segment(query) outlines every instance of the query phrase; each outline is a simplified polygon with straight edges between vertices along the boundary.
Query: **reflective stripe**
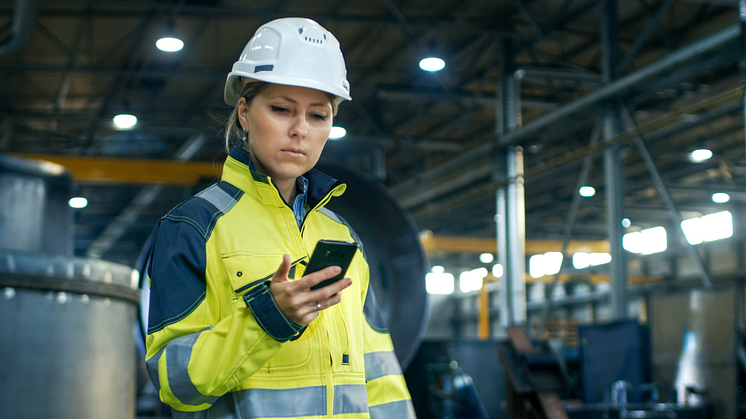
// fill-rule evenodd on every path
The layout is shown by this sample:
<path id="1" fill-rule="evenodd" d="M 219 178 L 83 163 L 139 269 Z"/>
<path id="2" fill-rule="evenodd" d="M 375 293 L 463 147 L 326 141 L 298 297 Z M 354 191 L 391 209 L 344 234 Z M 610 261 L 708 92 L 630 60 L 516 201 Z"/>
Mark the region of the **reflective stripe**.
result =
<path id="1" fill-rule="evenodd" d="M 336 385 L 334 388 L 334 393 L 333 414 L 337 415 L 355 413 L 368 413 L 366 386 L 362 384 L 360 385 Z"/>
<path id="2" fill-rule="evenodd" d="M 217 185 L 212 186 L 195 195 L 209 202 L 222 213 L 226 213 L 236 204 L 237 200 Z"/>
<path id="3" fill-rule="evenodd" d="M 391 418 L 404 419 L 416 419 L 416 415 L 410 400 L 403 400 L 399 401 L 379 405 L 370 406 L 370 419 L 387 419 Z"/>
<path id="4" fill-rule="evenodd" d="M 162 347 L 159 351 L 146 361 L 146 367 L 148 374 L 156 389 L 159 393 L 161 388 L 158 372 L 159 361 L 162 356 L 163 352 L 165 351 L 165 347 Z"/>
<path id="5" fill-rule="evenodd" d="M 257 388 L 240 391 L 236 394 L 243 419 L 274 418 L 288 418 L 308 416 L 325 416 L 327 412 L 326 386 L 314 386 L 289 389 L 263 389 Z"/>
<path id="6" fill-rule="evenodd" d="M 364 355 L 366 381 L 370 381 L 389 375 L 402 375 L 402 371 L 394 352 L 390 351 L 382 351 L 378 352 L 372 352 Z"/>
<path id="7" fill-rule="evenodd" d="M 218 397 L 202 395 L 192 382 L 188 372 L 188 364 L 194 344 L 202 332 L 213 329 L 210 327 L 199 332 L 184 336 L 170 341 L 166 346 L 166 358 L 168 381 L 171 391 L 178 400 L 187 405 L 198 405 L 206 403 L 214 403 Z"/>

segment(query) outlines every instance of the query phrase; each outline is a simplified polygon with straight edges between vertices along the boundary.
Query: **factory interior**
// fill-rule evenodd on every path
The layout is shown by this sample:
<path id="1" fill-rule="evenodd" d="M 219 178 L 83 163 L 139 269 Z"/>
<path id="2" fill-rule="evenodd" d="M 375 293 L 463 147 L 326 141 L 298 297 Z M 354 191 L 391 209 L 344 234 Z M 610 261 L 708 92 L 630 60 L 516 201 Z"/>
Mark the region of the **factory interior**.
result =
<path id="1" fill-rule="evenodd" d="M 149 292 L 144 266 L 157 222 L 177 204 L 218 181 L 226 153 L 222 125 L 232 109 L 222 99 L 227 74 L 258 27 L 278 17 L 307 17 L 336 35 L 344 55 L 352 100 L 341 104 L 317 168 L 347 184 L 347 192 L 327 206 L 352 224 L 366 248 L 371 281 L 419 418 L 539 419 L 690 418 L 736 419 L 746 417 L 746 144 L 746 0 L 3 0 L 0 11 L 0 418 L 170 418 L 171 412 L 148 377 L 144 362 Z"/>

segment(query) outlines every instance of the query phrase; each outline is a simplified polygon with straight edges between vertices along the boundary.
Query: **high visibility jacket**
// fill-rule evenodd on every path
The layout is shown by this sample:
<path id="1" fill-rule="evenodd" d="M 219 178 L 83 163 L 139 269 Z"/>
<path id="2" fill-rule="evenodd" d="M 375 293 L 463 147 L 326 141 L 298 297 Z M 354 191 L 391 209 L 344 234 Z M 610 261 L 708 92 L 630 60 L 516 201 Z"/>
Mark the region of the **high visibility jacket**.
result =
<path id="1" fill-rule="evenodd" d="M 348 223 L 323 206 L 333 197 L 341 195 L 346 186 L 315 170 L 307 173 L 309 210 L 299 230 L 292 209 L 284 202 L 270 178 L 252 171 L 249 154 L 235 148 L 226 160 L 221 181 L 181 203 L 161 219 L 149 260 L 150 298 L 146 366 L 163 402 L 172 405 L 174 418 L 342 418 L 415 418 L 411 400 L 389 334 L 377 307 L 369 279 L 369 270 L 362 247 Z M 358 251 L 346 275 L 354 281 L 344 292 L 341 303 L 324 310 L 305 329 L 291 322 L 280 312 L 267 286 L 286 253 L 292 256 L 291 280 L 301 278 L 310 255 L 319 239 L 356 241 L 363 251 Z"/>

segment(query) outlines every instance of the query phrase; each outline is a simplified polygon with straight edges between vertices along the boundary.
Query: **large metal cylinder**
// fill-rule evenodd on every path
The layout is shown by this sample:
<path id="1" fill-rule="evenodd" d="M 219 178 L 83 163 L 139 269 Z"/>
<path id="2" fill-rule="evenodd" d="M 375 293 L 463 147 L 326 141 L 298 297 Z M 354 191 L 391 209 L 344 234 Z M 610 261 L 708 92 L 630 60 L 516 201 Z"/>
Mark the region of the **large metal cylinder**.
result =
<path id="1" fill-rule="evenodd" d="M 72 180 L 68 173 L 58 167 L 43 163 L 0 156 L 0 308 L 0 418 L 133 418 L 135 414 L 135 349 L 134 334 L 138 301 L 137 272 L 126 266 L 99 260 L 72 257 L 72 214 L 67 204 L 72 190 Z"/>
<path id="2" fill-rule="evenodd" d="M 73 184 L 71 175 L 61 166 L 53 163 L 0 155 L 0 248 L 27 251 L 42 252 L 47 254 L 73 256 L 73 212 L 67 203 L 72 193 Z"/>

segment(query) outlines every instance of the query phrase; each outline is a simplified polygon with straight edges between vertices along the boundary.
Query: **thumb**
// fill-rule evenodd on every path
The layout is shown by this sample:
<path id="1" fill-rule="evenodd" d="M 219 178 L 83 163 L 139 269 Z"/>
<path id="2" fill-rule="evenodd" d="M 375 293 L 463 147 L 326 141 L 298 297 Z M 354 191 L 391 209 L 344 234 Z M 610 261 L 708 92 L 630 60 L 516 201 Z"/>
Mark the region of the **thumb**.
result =
<path id="1" fill-rule="evenodd" d="M 282 262 L 278 269 L 273 276 L 272 281 L 275 282 L 283 282 L 288 281 L 288 276 L 291 266 L 291 260 L 289 254 L 284 254 Z"/>

